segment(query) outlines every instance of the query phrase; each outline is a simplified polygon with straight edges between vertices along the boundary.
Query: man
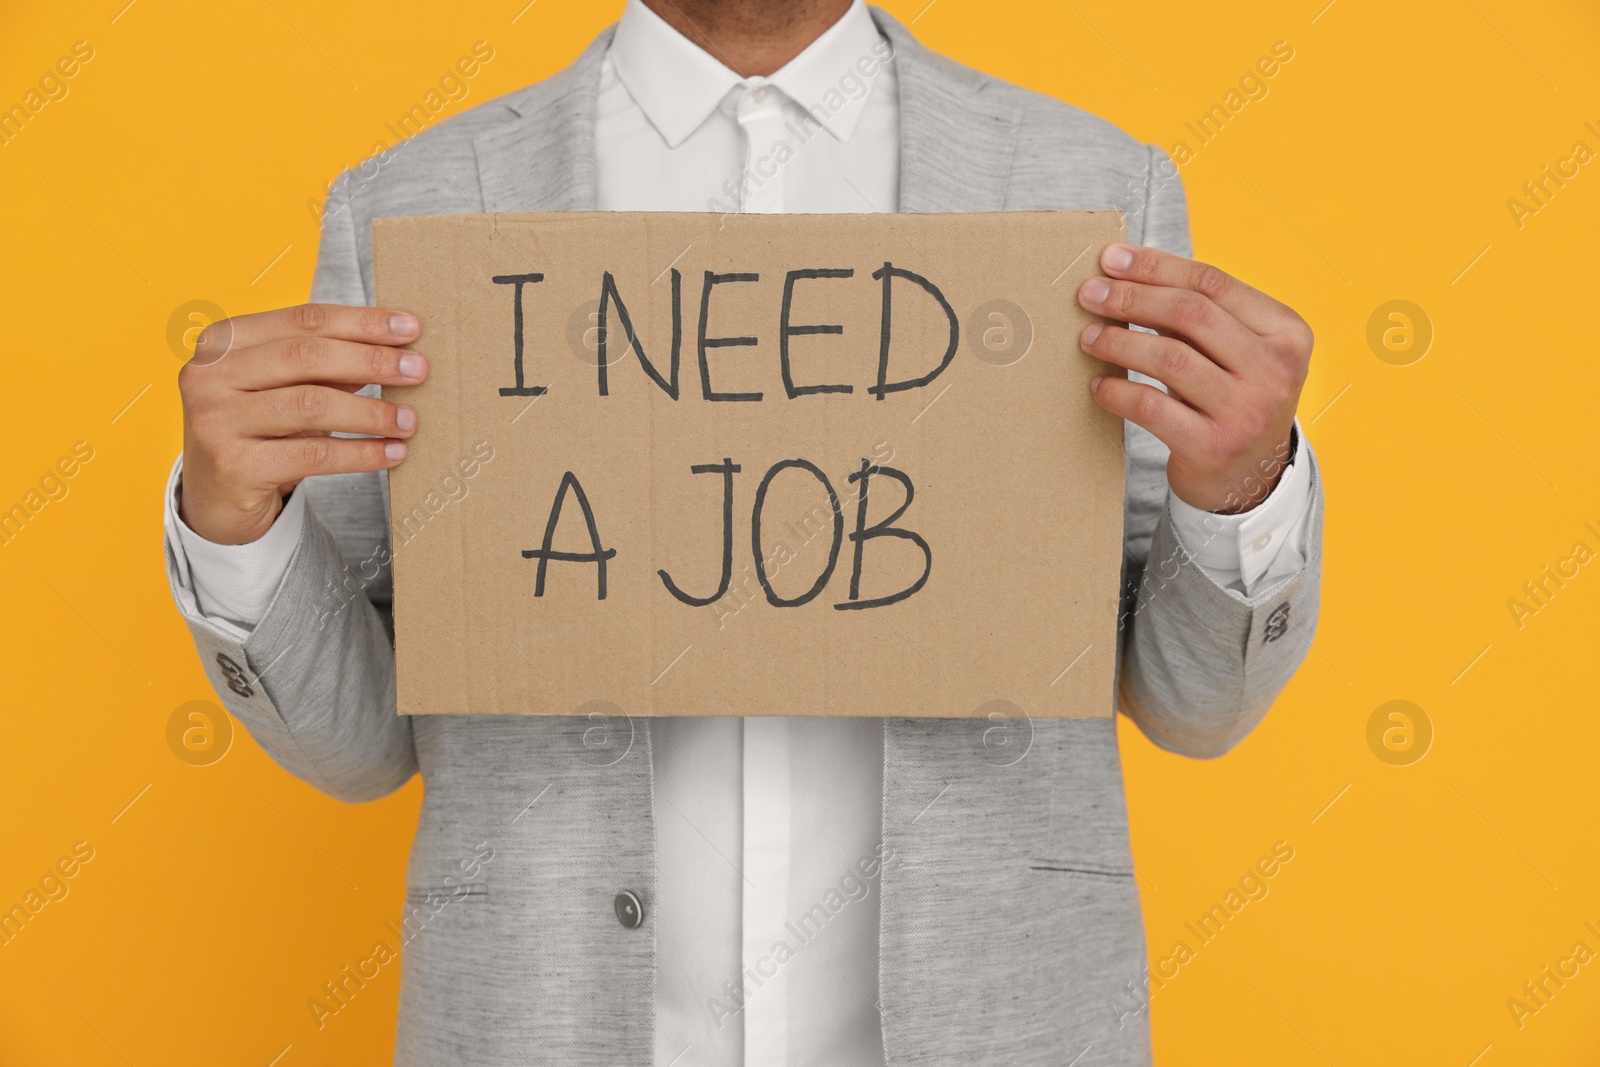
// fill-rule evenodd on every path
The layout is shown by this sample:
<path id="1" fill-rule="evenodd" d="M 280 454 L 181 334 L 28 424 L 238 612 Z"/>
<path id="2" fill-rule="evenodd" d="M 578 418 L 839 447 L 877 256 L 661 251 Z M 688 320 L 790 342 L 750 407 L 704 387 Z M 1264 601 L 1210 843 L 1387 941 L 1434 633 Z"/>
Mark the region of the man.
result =
<path id="1" fill-rule="evenodd" d="M 1083 348 L 1136 374 L 1096 381 L 1092 399 L 1127 420 L 1127 504 L 1120 705 L 1158 745 L 1195 756 L 1219 756 L 1253 728 L 1304 656 L 1317 615 L 1321 503 L 1314 459 L 1292 424 L 1311 349 L 1310 329 L 1285 305 L 1191 260 L 1184 198 L 1171 161 L 1093 117 L 930 55 L 893 19 L 854 0 L 630 0 L 622 18 L 562 74 L 438 124 L 370 171 L 346 173 L 328 199 L 312 305 L 235 318 L 207 329 L 181 376 L 187 439 L 168 494 L 168 563 L 175 595 L 225 703 L 281 765 L 332 795 L 354 801 L 385 795 L 421 771 L 427 791 L 408 874 L 408 920 L 397 1060 L 409 1064 L 805 1064 L 968 1063 L 1119 1065 L 1148 1063 L 1148 1017 L 1125 1006 L 1142 983 L 1144 948 L 1113 719 L 1020 721 L 1009 734 L 984 719 L 683 718 L 592 721 L 582 717 L 396 716 L 388 605 L 386 471 L 402 462 L 418 416 L 357 387 L 417 383 L 429 373 L 404 310 L 372 310 L 370 223 L 374 216 L 603 209 L 851 212 L 1124 209 L 1133 245 L 1112 247 L 1077 297 L 1088 310 L 1149 329 L 1088 328 Z M 793 151 L 780 168 L 756 165 L 786 138 Z"/>

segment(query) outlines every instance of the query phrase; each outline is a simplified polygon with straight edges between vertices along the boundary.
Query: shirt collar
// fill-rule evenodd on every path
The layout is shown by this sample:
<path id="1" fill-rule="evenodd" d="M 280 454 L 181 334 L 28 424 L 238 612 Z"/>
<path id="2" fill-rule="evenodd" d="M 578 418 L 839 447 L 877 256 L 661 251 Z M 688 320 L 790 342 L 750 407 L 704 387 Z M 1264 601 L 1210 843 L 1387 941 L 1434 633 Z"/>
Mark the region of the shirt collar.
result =
<path id="1" fill-rule="evenodd" d="M 856 0 L 843 16 L 806 49 L 769 78 L 743 79 L 711 54 L 685 38 L 639 0 L 629 0 L 612 39 L 609 58 L 620 81 L 669 146 L 674 149 L 699 128 L 735 86 L 770 83 L 811 114 L 841 143 L 850 140 L 876 80 L 864 77 L 858 67 L 865 59 L 875 71 L 881 66 L 881 54 L 873 54 L 882 38 L 863 0 Z"/>

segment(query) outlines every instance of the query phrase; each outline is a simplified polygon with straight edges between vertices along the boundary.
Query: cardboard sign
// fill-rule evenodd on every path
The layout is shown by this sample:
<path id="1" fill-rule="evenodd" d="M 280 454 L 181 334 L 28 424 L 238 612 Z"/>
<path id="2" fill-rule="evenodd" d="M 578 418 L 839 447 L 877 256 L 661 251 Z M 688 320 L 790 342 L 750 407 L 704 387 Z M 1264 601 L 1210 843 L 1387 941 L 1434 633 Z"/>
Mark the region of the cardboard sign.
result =
<path id="1" fill-rule="evenodd" d="M 405 713 L 712 715 L 982 716 L 999 707 L 1038 718 L 1111 715 L 1125 483 L 1121 423 L 1091 402 L 1090 376 L 1115 371 L 1083 354 L 1077 338 L 1093 318 L 1078 307 L 1075 293 L 1125 227 L 1120 212 L 813 216 L 580 213 L 375 219 L 376 302 L 418 314 L 430 380 L 384 394 L 418 409 L 420 426 L 407 460 L 390 475 L 399 708 Z"/>

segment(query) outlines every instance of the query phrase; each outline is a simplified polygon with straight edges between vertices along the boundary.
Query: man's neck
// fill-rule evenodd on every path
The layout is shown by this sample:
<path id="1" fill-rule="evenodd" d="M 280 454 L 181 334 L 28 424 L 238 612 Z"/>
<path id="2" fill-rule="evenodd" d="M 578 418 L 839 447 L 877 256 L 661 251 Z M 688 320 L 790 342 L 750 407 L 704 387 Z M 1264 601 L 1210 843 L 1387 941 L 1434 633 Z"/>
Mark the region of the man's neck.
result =
<path id="1" fill-rule="evenodd" d="M 844 15 L 853 0 L 642 0 L 647 7 L 694 44 L 743 77 L 770 76 L 791 61 Z"/>

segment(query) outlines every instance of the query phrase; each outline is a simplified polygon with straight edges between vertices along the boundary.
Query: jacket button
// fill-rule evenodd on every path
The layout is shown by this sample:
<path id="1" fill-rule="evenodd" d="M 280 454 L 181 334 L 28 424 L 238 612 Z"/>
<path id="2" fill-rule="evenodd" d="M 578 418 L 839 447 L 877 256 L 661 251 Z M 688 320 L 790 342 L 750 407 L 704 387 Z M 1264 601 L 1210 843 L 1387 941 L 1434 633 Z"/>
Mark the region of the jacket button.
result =
<path id="1" fill-rule="evenodd" d="M 644 917 L 642 904 L 635 894 L 625 889 L 617 893 L 614 899 L 614 911 L 619 922 L 626 928 L 632 929 L 641 926 Z"/>

